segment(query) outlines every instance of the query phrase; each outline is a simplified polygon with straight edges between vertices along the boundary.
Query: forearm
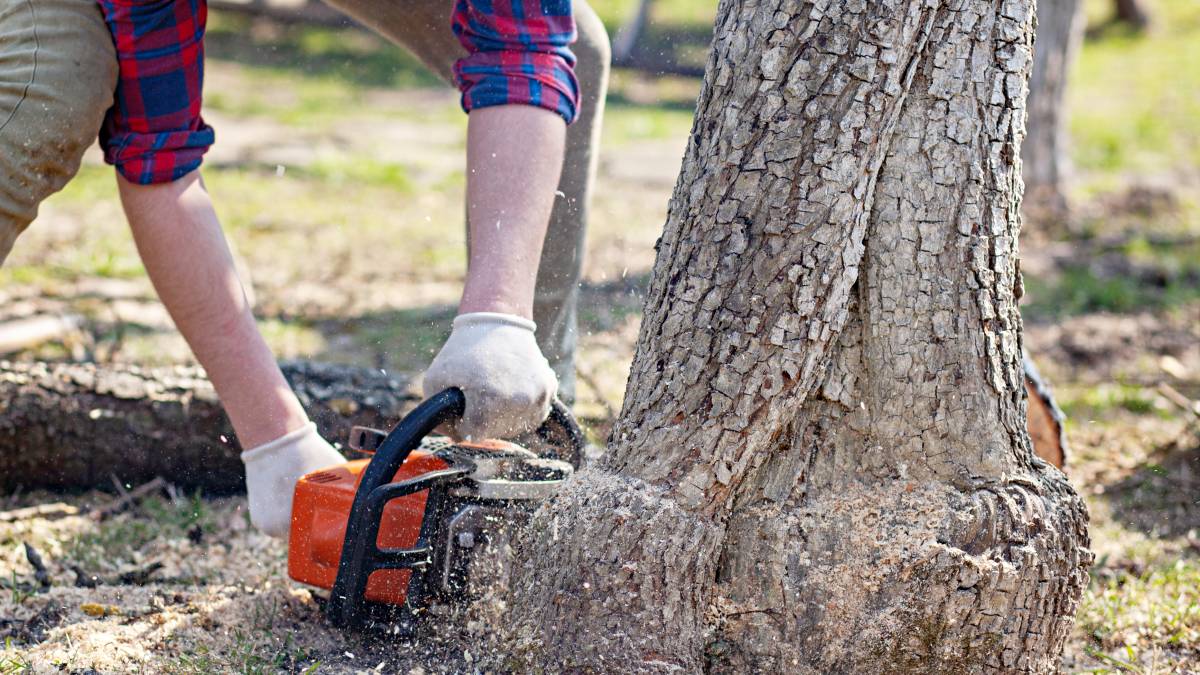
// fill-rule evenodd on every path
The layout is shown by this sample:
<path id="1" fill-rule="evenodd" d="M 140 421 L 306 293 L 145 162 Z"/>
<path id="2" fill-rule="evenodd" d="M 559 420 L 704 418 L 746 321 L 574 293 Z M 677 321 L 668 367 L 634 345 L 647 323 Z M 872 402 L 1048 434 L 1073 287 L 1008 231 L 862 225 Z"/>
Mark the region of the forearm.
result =
<path id="1" fill-rule="evenodd" d="M 566 126 L 561 116 L 545 109 L 524 105 L 507 105 L 476 109 L 470 113 L 468 132 L 468 181 L 467 188 L 470 252 L 467 278 L 459 312 L 497 312 L 531 318 L 533 298 L 540 255 L 562 167 Z"/>
<path id="2" fill-rule="evenodd" d="M 279 370 L 273 356 L 259 332 L 216 215 L 198 172 L 193 172 L 171 183 L 138 185 L 118 176 L 121 197 L 142 262 L 164 305 L 201 364 L 205 368 L 245 448 L 255 447 L 303 426 L 308 420 Z"/>

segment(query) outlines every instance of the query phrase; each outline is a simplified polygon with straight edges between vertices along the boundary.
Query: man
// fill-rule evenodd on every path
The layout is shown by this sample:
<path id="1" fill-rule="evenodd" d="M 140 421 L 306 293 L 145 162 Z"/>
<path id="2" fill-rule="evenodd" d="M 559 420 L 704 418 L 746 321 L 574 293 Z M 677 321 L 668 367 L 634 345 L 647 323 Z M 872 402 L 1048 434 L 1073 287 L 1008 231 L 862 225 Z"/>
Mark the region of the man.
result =
<path id="1" fill-rule="evenodd" d="M 20 0 L 0 0 L 0 263 L 34 215 L 41 200 L 63 186 L 77 170 L 83 152 L 99 134 L 107 161 L 116 166 L 118 187 L 138 250 L 159 296 L 213 382 L 243 447 L 252 522 L 266 533 L 285 535 L 290 521 L 292 487 L 300 475 L 343 459 L 315 430 L 281 374 L 257 328 L 198 168 L 215 135 L 200 116 L 205 0 Z M 575 308 L 586 212 L 608 68 L 608 38 L 592 10 L 575 0 L 531 0 L 430 0 L 336 0 L 336 6 L 415 53 L 435 71 L 458 84 L 468 113 L 468 213 L 470 250 L 468 275 L 453 332 L 424 377 L 427 394 L 455 385 L 466 393 L 467 411 L 454 433 L 474 437 L 510 435 L 540 424 L 557 389 L 556 372 L 568 397 L 572 386 Z"/>

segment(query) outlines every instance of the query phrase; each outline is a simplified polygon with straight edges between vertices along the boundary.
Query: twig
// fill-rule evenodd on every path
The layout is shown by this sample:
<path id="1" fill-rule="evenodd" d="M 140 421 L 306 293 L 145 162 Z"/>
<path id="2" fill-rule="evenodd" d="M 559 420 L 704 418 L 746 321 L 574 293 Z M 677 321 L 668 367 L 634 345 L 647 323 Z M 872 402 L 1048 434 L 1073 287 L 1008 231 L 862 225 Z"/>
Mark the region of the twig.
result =
<path id="1" fill-rule="evenodd" d="M 96 588 L 101 581 L 96 575 L 86 573 L 76 565 L 73 564 L 68 567 L 76 576 L 75 585 L 77 587 L 91 589 Z"/>
<path id="2" fill-rule="evenodd" d="M 40 553 L 28 542 L 23 542 L 26 558 L 27 560 L 34 569 L 34 576 L 43 591 L 48 590 L 51 585 L 50 577 Z"/>
<path id="3" fill-rule="evenodd" d="M 0 522 L 13 522 L 36 518 L 56 519 L 79 514 L 81 510 L 74 506 L 59 502 L 39 505 L 0 512 Z"/>
<path id="4" fill-rule="evenodd" d="M 153 562 L 141 568 L 129 571 L 118 576 L 118 583 L 124 585 L 144 585 L 154 573 L 163 568 L 163 563 L 159 562 Z"/>
<path id="5" fill-rule="evenodd" d="M 1159 384 L 1157 388 L 1159 392 L 1168 400 L 1185 411 L 1191 414 L 1196 421 L 1200 421 L 1200 402 L 1193 401 L 1170 385 L 1164 382 Z"/>
<path id="6" fill-rule="evenodd" d="M 129 495 L 127 489 L 114 473 L 110 473 L 110 481 L 115 488 L 118 494 L 121 498 L 125 498 Z"/>
<path id="7" fill-rule="evenodd" d="M 130 491 L 125 491 L 123 487 L 121 489 L 122 495 L 105 506 L 94 508 L 89 515 L 92 519 L 98 522 L 121 511 L 132 504 L 156 491 L 165 490 L 168 483 L 160 476 Z"/>
<path id="8" fill-rule="evenodd" d="M 119 585 L 145 585 L 155 573 L 165 566 L 160 562 L 152 562 L 142 567 L 128 571 L 111 578 L 102 577 L 84 572 L 78 565 L 71 565 L 70 569 L 76 575 L 75 587 L 92 589 L 100 585 L 114 586 Z"/>
<path id="9" fill-rule="evenodd" d="M 176 486 L 174 484 L 168 483 L 166 486 L 166 492 L 173 506 L 178 507 L 182 504 L 180 493 Z"/>

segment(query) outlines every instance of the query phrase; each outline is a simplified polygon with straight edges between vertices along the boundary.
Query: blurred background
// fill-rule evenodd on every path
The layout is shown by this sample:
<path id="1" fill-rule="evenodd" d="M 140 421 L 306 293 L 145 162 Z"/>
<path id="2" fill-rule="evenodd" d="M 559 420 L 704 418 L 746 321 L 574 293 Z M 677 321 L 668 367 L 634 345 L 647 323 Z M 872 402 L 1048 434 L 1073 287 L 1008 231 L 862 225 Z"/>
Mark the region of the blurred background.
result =
<path id="1" fill-rule="evenodd" d="M 1068 73 L 1065 103 L 1066 163 L 1049 197 L 1030 207 L 1022 243 L 1027 347 L 1067 415 L 1067 434 L 1073 453 L 1067 471 L 1090 505 L 1096 566 L 1065 663 L 1078 672 L 1200 672 L 1200 380 L 1200 4 L 1194 0 L 1085 0 L 1083 40 Z M 279 356 L 360 365 L 402 374 L 419 374 L 448 332 L 465 266 L 462 215 L 466 121 L 455 95 L 402 51 L 315 2 L 211 0 L 204 115 L 218 133 L 203 174 L 254 292 L 259 322 Z M 687 137 L 716 9 L 713 0 L 592 0 L 616 41 L 617 56 L 604 127 L 599 179 L 591 217 L 581 320 L 579 412 L 601 438 L 619 409 L 648 275 Z M 77 178 L 45 205 L 0 272 L 0 325 L 31 316 L 67 317 L 72 326 L 27 343 L 0 344 L 9 360 L 71 360 L 152 365 L 192 362 L 146 279 L 119 208 L 112 171 L 94 147 Z M 112 571 L 184 542 L 192 526 L 238 506 L 185 502 L 155 506 L 133 517 L 162 526 L 137 529 L 123 522 L 41 532 L 40 545 Z M 279 661 L 279 641 L 247 641 L 209 648 L 216 669 L 249 670 Z M 0 572 L 15 579 L 30 570 L 18 545 L 33 534 L 0 523 Z M 0 672 L 22 668 L 21 635 L 0 623 L 10 647 L 0 657 Z M 197 663 L 172 656 L 154 664 L 184 672 Z M 222 584 L 245 579 L 209 571 Z M 10 507 L 30 502 L 29 495 L 9 497 Z"/>

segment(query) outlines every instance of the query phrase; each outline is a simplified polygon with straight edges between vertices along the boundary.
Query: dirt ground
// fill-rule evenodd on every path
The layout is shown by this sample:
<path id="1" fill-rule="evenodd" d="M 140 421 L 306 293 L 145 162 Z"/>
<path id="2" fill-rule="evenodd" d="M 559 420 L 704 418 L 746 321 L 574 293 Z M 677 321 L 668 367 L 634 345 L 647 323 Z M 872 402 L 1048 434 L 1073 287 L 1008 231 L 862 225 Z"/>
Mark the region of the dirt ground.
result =
<path id="1" fill-rule="evenodd" d="M 260 323 L 280 357 L 353 363 L 418 374 L 447 332 L 463 269 L 462 196 L 463 121 L 454 97 L 395 52 L 381 52 L 377 41 L 344 31 L 307 31 L 216 17 L 211 38 L 205 113 L 219 134 L 204 175 L 254 291 Z M 1027 292 L 1025 341 L 1068 416 L 1069 476 L 1090 505 L 1096 565 L 1063 666 L 1069 672 L 1200 673 L 1200 408 L 1185 409 L 1180 400 L 1200 401 L 1200 151 L 1191 116 L 1139 145 L 1177 154 L 1122 156 L 1124 127 L 1093 117 L 1092 105 L 1073 128 L 1081 149 L 1075 219 L 1065 241 L 1023 243 Z M 99 522 L 89 514 L 116 498 L 108 485 L 97 491 L 73 495 L 20 492 L 0 497 L 0 672 L 145 673 L 484 672 L 504 669 L 488 647 L 489 626 L 482 614 L 430 622 L 412 640 L 387 633 L 346 634 L 327 625 L 312 591 L 286 579 L 285 546 L 249 529 L 243 498 L 214 499 L 167 489 Z M 589 239 L 581 319 L 579 413 L 600 441 L 619 408 L 653 251 L 688 132 L 696 81 L 616 72 Z M 116 203 L 111 175 L 93 151 L 76 181 L 50 201 L 0 273 L 0 321 L 45 313 L 79 316 L 80 330 L 8 357 L 153 364 L 190 362 L 190 356 L 144 278 Z M 1080 65 L 1079 97 L 1123 96 L 1105 84 L 1107 58 L 1136 69 L 1141 48 L 1117 36 Z M 1159 40 L 1200 41 L 1200 16 L 1194 13 Z M 1110 134 L 1117 149 L 1096 155 Z M 1155 107 L 1163 120 L 1178 102 Z M 303 56 L 305 68 L 280 66 Z"/>

